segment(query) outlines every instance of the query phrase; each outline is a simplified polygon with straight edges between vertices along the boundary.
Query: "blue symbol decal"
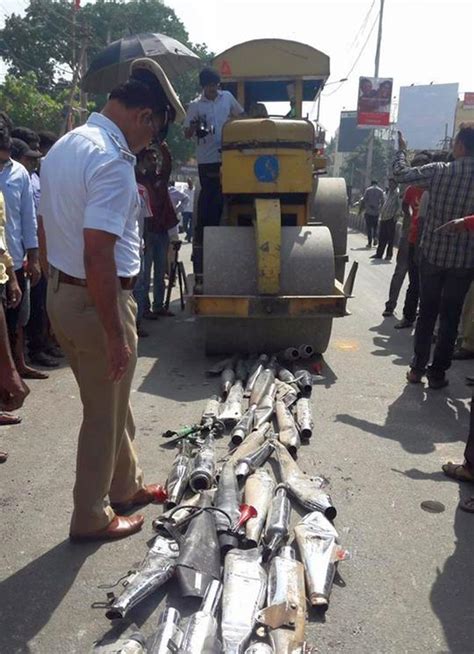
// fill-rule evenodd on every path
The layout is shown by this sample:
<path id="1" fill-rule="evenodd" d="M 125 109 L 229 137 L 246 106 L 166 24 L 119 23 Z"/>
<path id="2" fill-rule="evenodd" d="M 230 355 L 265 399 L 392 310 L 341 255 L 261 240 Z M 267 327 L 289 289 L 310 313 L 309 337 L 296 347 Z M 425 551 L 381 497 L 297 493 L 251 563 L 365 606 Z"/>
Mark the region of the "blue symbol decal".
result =
<path id="1" fill-rule="evenodd" d="M 263 182 L 274 182 L 278 179 L 279 173 L 279 162 L 277 157 L 272 155 L 262 155 L 256 159 L 254 166 L 254 174 L 258 181 Z"/>

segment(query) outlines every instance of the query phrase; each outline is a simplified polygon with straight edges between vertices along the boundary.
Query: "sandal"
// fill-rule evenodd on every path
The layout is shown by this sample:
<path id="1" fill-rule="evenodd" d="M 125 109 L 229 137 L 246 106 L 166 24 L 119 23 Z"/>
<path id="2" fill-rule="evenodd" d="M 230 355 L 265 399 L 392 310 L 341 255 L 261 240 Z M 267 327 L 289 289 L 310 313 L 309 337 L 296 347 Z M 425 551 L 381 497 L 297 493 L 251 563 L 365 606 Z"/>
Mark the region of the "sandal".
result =
<path id="1" fill-rule="evenodd" d="M 7 426 L 20 424 L 22 420 L 22 418 L 18 416 L 3 412 L 0 412 L 0 426 Z"/>
<path id="2" fill-rule="evenodd" d="M 460 501 L 459 505 L 459 509 L 469 513 L 474 513 L 474 496 L 470 497 Z"/>
<path id="3" fill-rule="evenodd" d="M 469 471 L 464 464 L 457 464 L 449 462 L 441 466 L 445 475 L 457 481 L 464 482 L 474 482 L 474 474 Z"/>
<path id="4" fill-rule="evenodd" d="M 49 378 L 49 375 L 38 370 L 32 369 L 27 369 L 27 370 L 20 372 L 19 371 L 20 376 L 22 379 L 33 380 L 45 380 Z"/>

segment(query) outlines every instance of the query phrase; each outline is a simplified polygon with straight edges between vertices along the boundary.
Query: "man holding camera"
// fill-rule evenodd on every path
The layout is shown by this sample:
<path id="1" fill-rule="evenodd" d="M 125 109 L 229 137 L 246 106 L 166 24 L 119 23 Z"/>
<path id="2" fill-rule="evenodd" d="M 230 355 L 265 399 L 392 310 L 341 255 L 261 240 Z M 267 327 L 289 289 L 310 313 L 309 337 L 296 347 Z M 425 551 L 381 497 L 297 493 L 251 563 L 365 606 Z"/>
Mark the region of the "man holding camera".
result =
<path id="1" fill-rule="evenodd" d="M 195 243 L 199 246 L 202 242 L 204 226 L 217 226 L 220 222 L 223 201 L 220 177 L 222 133 L 224 124 L 232 117 L 236 117 L 244 113 L 244 110 L 231 93 L 219 89 L 220 77 L 216 71 L 209 68 L 204 68 L 199 75 L 199 80 L 203 93 L 189 104 L 184 125 L 186 138 L 197 137 L 197 153 L 198 169 L 201 188 L 198 203 L 198 217 L 195 235 Z M 202 269 L 202 262 L 195 257 L 194 263 L 196 274 L 200 273 Z"/>

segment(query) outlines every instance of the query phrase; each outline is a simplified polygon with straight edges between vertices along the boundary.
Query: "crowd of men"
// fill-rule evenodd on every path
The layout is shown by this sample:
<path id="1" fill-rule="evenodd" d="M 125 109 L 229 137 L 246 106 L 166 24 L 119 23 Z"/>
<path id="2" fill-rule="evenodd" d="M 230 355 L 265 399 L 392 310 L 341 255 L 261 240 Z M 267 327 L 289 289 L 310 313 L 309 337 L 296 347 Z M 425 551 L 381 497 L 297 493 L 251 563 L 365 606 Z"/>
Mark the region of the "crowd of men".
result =
<path id="1" fill-rule="evenodd" d="M 386 319 L 393 316 L 404 279 L 408 273 L 409 282 L 404 302 L 402 319 L 393 326 L 397 329 L 414 329 L 414 354 L 407 376 L 408 383 L 419 384 L 425 375 L 430 389 L 439 391 L 450 383 L 446 374 L 454 359 L 474 359 L 474 243 L 472 233 L 474 223 L 474 124 L 463 124 L 454 141 L 452 154 L 438 153 L 433 156 L 428 152 L 417 153 L 410 164 L 407 160 L 407 147 L 401 134 L 387 194 L 373 181 L 366 190 L 360 204 L 360 213 L 364 210 L 368 241 L 367 246 L 379 245 L 372 259 L 382 259 L 386 248 L 386 259 L 391 260 L 399 212 L 403 214 L 396 264 L 383 314 Z M 471 404 L 471 426 L 463 464 L 448 463 L 442 468 L 447 475 L 462 481 L 474 481 L 474 411 Z M 474 498 L 460 503 L 463 510 L 474 511 Z M 398 184 L 407 184 L 401 199 Z M 472 384 L 474 379 L 468 376 L 467 383 Z"/>
<path id="2" fill-rule="evenodd" d="M 86 123 L 57 140 L 55 135 L 13 126 L 7 115 L 0 115 L 0 256 L 0 408 L 5 412 L 19 408 L 29 392 L 23 380 L 47 378 L 47 374 L 31 366 L 57 367 L 59 358 L 66 357 L 82 393 L 83 421 L 80 430 L 70 538 L 75 541 L 113 539 L 130 535 L 142 528 L 142 515 L 124 516 L 124 512 L 154 501 L 159 491 L 157 484 L 145 484 L 133 445 L 135 429 L 129 398 L 136 361 L 138 336 L 146 336 L 142 321 L 171 315 L 164 301 L 170 244 L 179 248 L 178 211 L 182 213 L 186 240 L 194 239 L 193 259 L 197 288 L 202 274 L 202 228 L 220 223 L 223 203 L 220 181 L 222 127 L 227 120 L 244 116 L 244 110 L 230 92 L 219 89 L 219 75 L 209 68 L 200 72 L 201 95 L 184 110 L 168 78 L 157 63 L 147 58 L 133 61 L 128 80 L 111 91 L 102 113 L 92 113 Z M 408 273 L 410 281 L 399 328 L 416 326 L 413 362 L 407 376 L 409 383 L 420 383 L 426 374 L 431 389 L 443 388 L 454 351 L 463 304 L 466 326 L 472 328 L 474 297 L 466 298 L 473 279 L 474 257 L 471 216 L 474 212 L 474 126 L 463 126 L 454 142 L 453 161 L 429 161 L 429 153 L 420 153 L 409 166 L 402 135 L 386 197 L 375 181 L 365 193 L 361 207 L 365 212 L 369 246 L 378 245 L 373 259 L 392 258 L 398 213 L 405 215 L 396 266 L 384 315 L 392 317 L 404 277 Z M 185 137 L 196 139 L 200 191 L 196 223 L 193 227 L 194 185 L 190 178 L 181 191 L 171 180 L 172 157 L 165 138 L 171 122 L 184 122 Z M 460 479 L 474 480 L 473 421 L 465 464 L 446 464 L 445 473 Z M 474 354 L 472 330 L 466 334 L 459 352 Z M 5 425 L 19 419 L 4 412 L 0 419 Z M 437 318 L 440 324 L 431 360 L 433 335 Z M 398 183 L 409 184 L 400 202 Z M 150 283 L 153 276 L 153 291 L 150 299 Z"/>

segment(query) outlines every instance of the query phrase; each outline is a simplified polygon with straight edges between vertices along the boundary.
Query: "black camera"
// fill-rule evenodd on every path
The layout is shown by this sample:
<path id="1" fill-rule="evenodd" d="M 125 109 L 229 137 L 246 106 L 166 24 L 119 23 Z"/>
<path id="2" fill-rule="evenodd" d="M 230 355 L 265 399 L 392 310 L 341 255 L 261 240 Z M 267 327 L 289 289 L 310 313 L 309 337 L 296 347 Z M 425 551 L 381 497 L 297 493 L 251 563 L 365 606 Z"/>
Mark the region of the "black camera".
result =
<path id="1" fill-rule="evenodd" d="M 210 134 L 215 134 L 215 127 L 212 125 L 208 126 L 206 117 L 198 117 L 194 122 L 196 128 L 195 131 L 197 139 L 200 140 L 206 138 Z"/>

